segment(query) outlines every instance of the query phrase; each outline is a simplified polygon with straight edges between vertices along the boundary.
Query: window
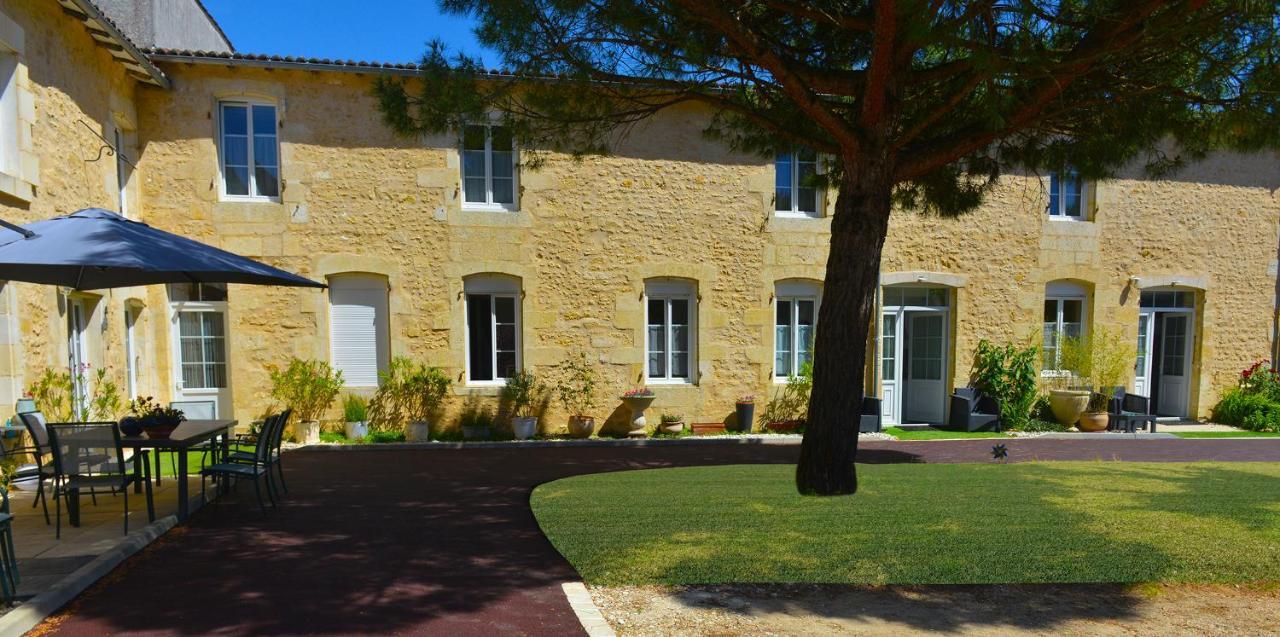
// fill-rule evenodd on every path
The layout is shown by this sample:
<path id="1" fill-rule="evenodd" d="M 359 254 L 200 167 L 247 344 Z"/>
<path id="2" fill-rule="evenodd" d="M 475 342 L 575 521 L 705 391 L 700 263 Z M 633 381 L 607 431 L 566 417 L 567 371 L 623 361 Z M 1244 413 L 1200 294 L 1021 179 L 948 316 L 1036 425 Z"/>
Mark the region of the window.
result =
<path id="1" fill-rule="evenodd" d="M 341 274 L 329 277 L 330 329 L 330 352 L 332 366 L 342 373 L 346 385 L 350 387 L 378 387 L 380 378 L 379 374 L 387 369 L 389 362 L 388 316 L 388 286 L 385 279 L 376 275 L 354 274 Z"/>
<path id="2" fill-rule="evenodd" d="M 183 390 L 227 388 L 225 314 L 217 311 L 184 311 L 177 312 L 179 351 L 179 360 Z"/>
<path id="3" fill-rule="evenodd" d="M 67 303 L 68 357 L 68 366 L 72 379 L 72 392 L 71 401 L 74 412 L 81 418 L 86 418 L 90 398 L 87 380 L 91 377 L 91 367 L 88 360 L 88 327 L 92 306 L 88 299 L 77 297 L 69 297 Z"/>
<path id="4" fill-rule="evenodd" d="M 124 307 L 125 339 L 126 370 L 127 390 L 126 397 L 131 400 L 138 397 L 138 372 L 140 360 L 137 338 L 137 324 L 141 311 L 139 307 L 126 303 Z"/>
<path id="5" fill-rule="evenodd" d="M 500 384 L 521 369 L 521 290 L 519 280 L 511 277 L 492 275 L 469 277 L 464 283 L 466 304 L 467 340 L 467 379 L 470 384 Z"/>
<path id="6" fill-rule="evenodd" d="M 229 101 L 220 103 L 220 121 L 223 194 L 228 198 L 271 199 L 279 196 L 279 167 L 276 107 L 269 104 L 249 102 Z"/>
<path id="7" fill-rule="evenodd" d="M 817 172 L 817 157 L 815 151 L 804 149 L 794 152 L 777 154 L 775 160 L 775 210 L 779 215 L 820 217 L 820 195 L 812 180 Z"/>
<path id="8" fill-rule="evenodd" d="M 1078 284 L 1067 282 L 1054 282 L 1047 286 L 1044 304 L 1043 327 L 1042 370 L 1050 374 L 1069 371 L 1062 369 L 1062 342 L 1064 338 L 1080 339 L 1083 335 L 1086 295 L 1084 288 Z"/>
<path id="9" fill-rule="evenodd" d="M 1194 293 L 1189 291 L 1170 291 L 1143 291 L 1140 295 L 1140 307 L 1149 308 L 1194 308 Z"/>
<path id="10" fill-rule="evenodd" d="M 125 154 L 126 146 L 126 137 L 124 132 L 117 126 L 114 131 L 114 144 L 116 164 L 118 199 L 118 212 L 127 217 L 129 213 L 129 205 L 127 191 L 128 184 L 131 172 L 131 166 Z"/>
<path id="11" fill-rule="evenodd" d="M 693 372 L 696 364 L 695 345 L 697 301 L 694 284 L 678 281 L 661 280 L 646 282 L 646 377 L 650 383 L 692 383 L 695 379 Z"/>
<path id="12" fill-rule="evenodd" d="M 18 119 L 19 103 L 17 80 L 19 61 L 19 53 L 7 43 L 0 40 L 0 171 L 10 175 L 20 174 L 19 133 L 19 124 Z"/>
<path id="13" fill-rule="evenodd" d="M 463 208 L 486 210 L 516 210 L 516 155 L 513 137 L 508 127 L 490 125 L 466 125 L 463 130 L 462 149 Z"/>
<path id="14" fill-rule="evenodd" d="M 1085 218 L 1087 205 L 1084 196 L 1085 188 L 1082 180 L 1074 170 L 1058 171 L 1050 173 L 1049 200 L 1047 210 L 1049 218 L 1081 220 Z"/>
<path id="15" fill-rule="evenodd" d="M 819 298 L 818 285 L 806 282 L 795 281 L 778 283 L 775 294 L 775 355 L 774 378 L 781 380 L 800 373 L 804 364 L 811 362 Z"/>
<path id="16" fill-rule="evenodd" d="M 171 302 L 227 302 L 227 288 L 225 283 L 184 283 L 182 284 L 168 284 L 169 297 Z"/>

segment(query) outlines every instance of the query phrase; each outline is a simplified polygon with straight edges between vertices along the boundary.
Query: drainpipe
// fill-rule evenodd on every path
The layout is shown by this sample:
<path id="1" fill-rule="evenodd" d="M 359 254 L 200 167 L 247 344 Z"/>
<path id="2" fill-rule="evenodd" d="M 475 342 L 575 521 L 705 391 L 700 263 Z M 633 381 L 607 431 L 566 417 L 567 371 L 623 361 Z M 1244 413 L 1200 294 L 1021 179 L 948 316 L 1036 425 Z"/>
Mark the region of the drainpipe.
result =
<path id="1" fill-rule="evenodd" d="M 873 305 L 872 328 L 873 343 L 872 348 L 870 395 L 880 398 L 876 395 L 879 382 L 880 360 L 879 356 L 880 334 L 882 319 L 882 275 L 878 271 Z M 865 387 L 863 396 L 868 395 Z"/>

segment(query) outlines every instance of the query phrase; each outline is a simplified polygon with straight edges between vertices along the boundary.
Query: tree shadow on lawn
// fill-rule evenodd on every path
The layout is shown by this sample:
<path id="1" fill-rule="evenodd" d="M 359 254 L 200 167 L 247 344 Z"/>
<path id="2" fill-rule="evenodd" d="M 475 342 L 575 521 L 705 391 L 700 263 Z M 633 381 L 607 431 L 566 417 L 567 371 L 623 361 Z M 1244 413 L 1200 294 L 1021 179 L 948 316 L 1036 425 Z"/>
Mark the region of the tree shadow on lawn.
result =
<path id="1" fill-rule="evenodd" d="M 1267 544 L 1279 542 L 1275 500 L 1266 501 L 1260 494 L 1280 494 L 1280 478 L 1214 465 L 1145 465 L 1090 463 L 1074 474 L 1058 473 L 1051 464 L 1021 464 L 1019 485 L 1004 484 L 1003 465 L 978 465 L 971 480 L 942 479 L 924 484 L 923 494 L 893 490 L 892 478 L 875 480 L 872 468 L 862 472 L 864 488 L 838 514 L 813 507 L 808 500 L 744 493 L 666 529 L 645 524 L 650 546 L 635 549 L 614 541 L 611 550 L 634 554 L 636 559 L 590 565 L 590 573 L 627 573 L 600 583 L 706 584 L 711 587 L 791 582 L 780 589 L 797 595 L 761 595 L 759 604 L 738 605 L 737 612 L 798 612 L 848 620 L 876 619 L 928 630 L 958 630 L 968 626 L 1051 629 L 1073 619 L 1131 619 L 1141 598 L 1124 585 L 1136 582 L 1275 579 L 1280 573 L 1279 557 L 1244 558 L 1230 553 L 1242 544 L 1232 525 L 1253 533 L 1251 550 L 1265 553 Z M 678 597 L 691 605 L 716 603 L 697 593 Z M 678 493 L 666 493 L 664 506 L 679 509 Z M 1139 472 L 1128 483 L 1120 470 Z M 829 533 L 808 535 L 824 527 Z"/>

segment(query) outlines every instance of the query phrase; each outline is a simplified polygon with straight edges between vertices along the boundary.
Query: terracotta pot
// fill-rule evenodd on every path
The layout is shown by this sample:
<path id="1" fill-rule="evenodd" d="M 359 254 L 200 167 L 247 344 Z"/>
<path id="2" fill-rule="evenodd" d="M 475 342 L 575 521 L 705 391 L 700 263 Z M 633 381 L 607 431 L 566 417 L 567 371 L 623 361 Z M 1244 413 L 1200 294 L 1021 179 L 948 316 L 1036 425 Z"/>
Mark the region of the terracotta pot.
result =
<path id="1" fill-rule="evenodd" d="M 1109 415 L 1104 412 L 1096 412 L 1092 413 L 1082 413 L 1077 424 L 1077 428 L 1083 432 L 1098 432 L 1106 430 L 1109 422 Z"/>
<path id="2" fill-rule="evenodd" d="M 595 425 L 594 417 L 590 416 L 572 416 L 569 421 L 568 429 L 570 435 L 576 438 L 589 438 L 594 431 Z"/>
<path id="3" fill-rule="evenodd" d="M 660 426 L 662 433 L 675 434 L 681 433 L 684 430 L 685 424 L 682 420 L 677 422 L 663 422 Z"/>
<path id="4" fill-rule="evenodd" d="M 792 420 L 775 422 L 771 422 L 767 424 L 768 431 L 779 433 L 795 432 L 804 425 L 804 420 Z"/>
<path id="5" fill-rule="evenodd" d="M 712 423 L 693 423 L 691 426 L 691 431 L 696 435 L 709 435 L 725 431 L 725 426 L 723 422 L 714 422 Z"/>
<path id="6" fill-rule="evenodd" d="M 1075 425 L 1088 405 L 1092 392 L 1085 390 L 1051 390 L 1050 395 L 1050 408 L 1055 418 L 1060 423 L 1069 427 Z"/>

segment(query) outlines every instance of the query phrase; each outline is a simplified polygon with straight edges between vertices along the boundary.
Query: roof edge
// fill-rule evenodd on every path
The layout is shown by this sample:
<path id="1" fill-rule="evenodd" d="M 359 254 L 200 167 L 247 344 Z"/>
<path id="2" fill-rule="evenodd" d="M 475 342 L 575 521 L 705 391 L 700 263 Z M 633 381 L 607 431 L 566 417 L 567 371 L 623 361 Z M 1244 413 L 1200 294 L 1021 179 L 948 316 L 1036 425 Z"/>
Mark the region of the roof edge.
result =
<path id="1" fill-rule="evenodd" d="M 112 57 L 124 64 L 134 78 L 163 88 L 170 88 L 170 83 L 167 77 L 100 9 L 89 0 L 58 0 L 59 4 L 65 9 L 82 20 L 91 37 L 101 45 L 107 46 Z M 111 46 L 117 47 L 125 57 L 121 57 Z"/>

